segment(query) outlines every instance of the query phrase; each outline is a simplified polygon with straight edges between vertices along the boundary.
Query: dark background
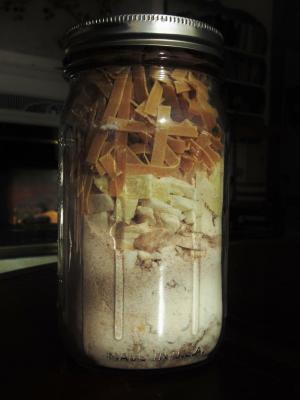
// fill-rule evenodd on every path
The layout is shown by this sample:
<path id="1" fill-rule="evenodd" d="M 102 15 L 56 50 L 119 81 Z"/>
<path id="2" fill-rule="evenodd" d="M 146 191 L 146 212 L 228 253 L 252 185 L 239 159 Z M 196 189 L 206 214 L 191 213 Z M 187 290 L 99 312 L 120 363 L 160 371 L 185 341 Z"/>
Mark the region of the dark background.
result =
<path id="1" fill-rule="evenodd" d="M 57 2 L 51 1 L 44 5 L 34 1 L 0 1 L 0 49 L 16 51 L 59 59 L 62 55 L 60 40 L 63 30 L 86 14 L 118 12 L 162 12 L 193 17 L 205 20 L 219 28 L 225 36 L 225 78 L 222 88 L 232 135 L 230 238 L 228 270 L 228 316 L 223 344 L 215 362 L 210 365 L 161 375 L 133 374 L 110 370 L 86 371 L 76 366 L 63 349 L 57 327 L 56 304 L 56 265 L 0 275 L 0 356 L 3 384 L 11 392 L 10 399 L 27 395 L 31 398 L 72 398 L 88 399 L 100 396 L 107 399 L 123 397 L 158 399 L 180 398 L 184 396 L 214 399 L 236 398 L 257 399 L 278 394 L 290 399 L 299 398 L 300 388 L 297 382 L 300 364 L 299 299 L 300 197 L 299 160 L 300 138 L 300 37 L 299 33 L 300 3 L 296 1 L 271 0 L 267 1 L 177 1 L 147 1 L 143 6 L 136 1 Z M 0 245 L 7 245 L 10 229 L 4 214 L 5 185 L 8 181 L 6 161 L 25 169 L 29 167 L 52 170 L 56 162 L 55 144 L 37 143 L 35 154 L 44 154 L 30 161 L 24 156 L 24 137 L 29 133 L 24 129 L 16 128 L 13 133 L 3 123 L 0 127 L 1 169 L 0 174 L 1 190 L 0 209 L 1 230 Z M 53 238 L 53 230 L 50 234 L 22 236 L 22 242 Z M 47 132 L 47 140 L 55 139 L 55 131 Z M 32 137 L 46 139 L 42 130 Z M 13 144 L 7 138 L 10 134 L 18 138 Z"/>

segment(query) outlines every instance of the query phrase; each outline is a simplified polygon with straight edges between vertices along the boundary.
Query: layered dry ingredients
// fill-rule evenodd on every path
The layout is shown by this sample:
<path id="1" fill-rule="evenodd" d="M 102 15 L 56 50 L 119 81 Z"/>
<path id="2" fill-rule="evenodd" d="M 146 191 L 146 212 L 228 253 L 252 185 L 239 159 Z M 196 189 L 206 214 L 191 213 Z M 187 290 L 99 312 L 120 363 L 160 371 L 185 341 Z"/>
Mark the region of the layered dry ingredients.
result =
<path id="1" fill-rule="evenodd" d="M 74 227 L 77 244 L 82 240 L 83 256 L 83 344 L 86 354 L 98 364 L 124 368 L 157 368 L 188 364 L 205 358 L 216 345 L 220 333 L 222 316 L 221 259 L 221 231 L 223 175 L 223 135 L 217 112 L 211 103 L 211 80 L 206 74 L 190 70 L 138 65 L 131 67 L 109 67 L 99 68 L 81 76 L 71 111 L 79 129 L 84 131 L 85 141 L 79 162 L 85 166 L 79 178 L 78 193 L 83 213 L 77 212 Z"/>

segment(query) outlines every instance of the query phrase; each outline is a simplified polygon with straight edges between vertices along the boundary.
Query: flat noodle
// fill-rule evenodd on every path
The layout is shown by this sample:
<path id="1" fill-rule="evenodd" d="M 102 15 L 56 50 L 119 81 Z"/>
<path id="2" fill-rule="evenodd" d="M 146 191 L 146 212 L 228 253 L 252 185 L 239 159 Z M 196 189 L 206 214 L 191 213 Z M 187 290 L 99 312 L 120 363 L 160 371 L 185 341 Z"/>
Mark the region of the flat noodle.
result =
<path id="1" fill-rule="evenodd" d="M 149 128 L 144 122 L 138 121 L 119 118 L 108 117 L 107 124 L 110 125 L 115 126 L 115 129 L 122 132 L 135 132 L 140 133 L 142 132 L 146 134 L 149 132 Z"/>
<path id="2" fill-rule="evenodd" d="M 127 151 L 126 146 L 123 146 L 116 149 L 116 156 L 115 154 L 116 162 L 116 175 L 109 183 L 109 194 L 114 197 L 118 196 L 122 192 L 125 181 L 126 167 L 127 155 Z"/>
<path id="3" fill-rule="evenodd" d="M 86 160 L 89 164 L 94 165 L 97 161 L 101 153 L 101 151 L 105 142 L 107 138 L 107 133 L 102 131 L 95 133 L 87 155 Z"/>
<path id="4" fill-rule="evenodd" d="M 100 176 L 101 176 L 105 175 L 106 171 L 105 170 L 99 161 L 97 161 L 95 165 L 95 168 Z"/>
<path id="5" fill-rule="evenodd" d="M 133 164 L 143 164 L 143 163 L 138 157 L 133 150 L 129 147 L 127 147 L 126 162 L 127 160 L 126 169 L 128 165 L 128 163 Z M 126 170 L 127 172 L 127 169 Z"/>
<path id="6" fill-rule="evenodd" d="M 141 104 L 137 105 L 137 106 L 134 110 L 134 112 L 139 116 L 143 118 L 138 118 L 141 120 L 146 119 L 151 125 L 156 126 L 156 121 L 144 112 L 145 109 L 146 101 L 143 101 Z"/>
<path id="7" fill-rule="evenodd" d="M 130 115 L 130 105 L 132 97 L 133 89 L 132 76 L 130 72 L 127 77 L 127 79 L 123 93 L 122 100 L 121 100 L 117 115 L 120 118 L 124 118 L 129 119 Z"/>
<path id="8" fill-rule="evenodd" d="M 208 91 L 208 87 L 202 82 L 196 78 L 195 78 L 193 73 L 190 71 L 188 74 L 188 82 L 196 91 L 196 93 L 198 101 L 205 99 L 207 102 L 209 98 Z"/>
<path id="9" fill-rule="evenodd" d="M 127 163 L 127 173 L 130 175 L 137 175 L 152 174 L 159 177 L 172 175 L 171 174 L 176 171 L 179 165 L 171 166 L 157 166 L 142 164 L 137 164 Z"/>
<path id="10" fill-rule="evenodd" d="M 121 132 L 117 131 L 115 135 L 115 148 L 116 170 L 116 177 L 109 182 L 109 193 L 113 196 L 118 196 L 122 191 L 125 182 L 126 166 L 126 161 L 128 134 L 127 132 Z M 127 119 L 130 118 L 130 108 L 133 89 L 132 77 L 129 73 L 123 94 L 122 100 L 120 106 L 118 113 L 118 117 Z"/>
<path id="11" fill-rule="evenodd" d="M 211 136 L 213 136 L 205 131 L 202 131 L 200 135 L 197 137 L 196 142 L 203 147 L 207 147 L 208 146 L 212 143 L 211 140 Z"/>
<path id="12" fill-rule="evenodd" d="M 191 91 L 191 88 L 187 82 L 183 81 L 176 81 L 174 82 L 176 93 L 179 94 L 184 92 L 188 92 Z"/>
<path id="13" fill-rule="evenodd" d="M 180 168 L 184 173 L 188 173 L 189 172 L 194 168 L 195 162 L 191 157 L 185 155 L 181 157 Z"/>
<path id="14" fill-rule="evenodd" d="M 202 159 L 208 168 L 211 169 L 214 165 L 215 164 L 213 160 L 206 150 L 193 140 L 191 140 L 192 145 L 191 148 L 191 152 L 195 155 L 197 159 L 201 160 Z"/>
<path id="15" fill-rule="evenodd" d="M 163 126 L 163 125 L 168 123 L 169 124 L 171 120 L 171 106 L 161 105 L 158 108 L 157 118 L 157 122 L 161 125 Z"/>
<path id="16" fill-rule="evenodd" d="M 101 151 L 100 156 L 104 155 L 109 152 L 114 148 L 114 143 L 112 142 L 105 142 L 103 146 Z"/>
<path id="17" fill-rule="evenodd" d="M 186 144 L 184 140 L 178 139 L 172 137 L 168 137 L 168 144 L 170 147 L 175 153 L 182 154 L 185 152 L 186 148 Z"/>
<path id="18" fill-rule="evenodd" d="M 145 70 L 143 66 L 135 66 L 132 68 L 133 74 L 134 94 L 134 98 L 137 103 L 141 103 L 148 98 L 149 94 L 147 87 L 146 77 L 145 74 Z"/>
<path id="19" fill-rule="evenodd" d="M 174 80 L 179 81 L 183 81 L 186 77 L 188 71 L 185 69 L 174 69 L 172 73 L 171 72 L 171 76 Z"/>
<path id="20" fill-rule="evenodd" d="M 173 120 L 178 122 L 183 120 L 184 117 L 182 111 L 181 106 L 174 87 L 171 83 L 171 85 L 167 84 L 163 84 L 163 91 L 164 103 L 171 106 L 171 115 Z"/>
<path id="21" fill-rule="evenodd" d="M 167 134 L 163 134 L 160 129 L 158 129 L 155 134 L 154 138 L 153 151 L 152 150 L 151 165 L 153 165 L 162 166 L 164 163 L 166 151 L 167 141 L 168 136 Z"/>
<path id="22" fill-rule="evenodd" d="M 153 85 L 150 93 L 145 105 L 144 112 L 154 117 L 158 114 L 157 113 L 158 107 L 161 101 L 163 90 L 163 89 L 161 85 L 158 81 L 155 81 L 154 85 Z"/>
<path id="23" fill-rule="evenodd" d="M 132 151 L 136 154 L 149 154 L 151 150 L 150 149 L 149 145 L 142 143 L 136 143 L 129 146 Z"/>
<path id="24" fill-rule="evenodd" d="M 217 113 L 216 109 L 207 103 L 202 103 L 199 108 L 200 108 L 200 114 L 205 124 L 206 129 L 210 131 L 216 126 L 217 122 L 218 113 Z"/>
<path id="25" fill-rule="evenodd" d="M 117 115 L 120 106 L 128 76 L 129 72 L 129 69 L 125 70 L 122 74 L 118 75 L 115 81 L 107 106 L 102 117 L 103 121 L 106 121 L 108 117 L 113 117 Z"/>
<path id="26" fill-rule="evenodd" d="M 212 147 L 217 151 L 222 151 L 224 147 L 223 143 L 221 141 L 221 137 L 216 137 L 212 135 L 211 138 L 212 143 Z"/>
<path id="27" fill-rule="evenodd" d="M 180 161 L 180 157 L 178 157 L 170 147 L 167 144 L 165 154 L 165 159 L 166 163 L 170 166 L 179 166 Z"/>
<path id="28" fill-rule="evenodd" d="M 184 137 L 196 137 L 198 136 L 198 132 L 197 127 L 187 123 L 185 120 L 184 123 L 176 124 L 170 124 L 168 127 L 164 128 L 160 128 L 160 131 L 165 134 L 170 135 Z"/>
<path id="29" fill-rule="evenodd" d="M 99 161 L 105 170 L 108 175 L 112 178 L 114 178 L 116 175 L 116 162 L 111 153 L 111 151 L 100 157 Z"/>

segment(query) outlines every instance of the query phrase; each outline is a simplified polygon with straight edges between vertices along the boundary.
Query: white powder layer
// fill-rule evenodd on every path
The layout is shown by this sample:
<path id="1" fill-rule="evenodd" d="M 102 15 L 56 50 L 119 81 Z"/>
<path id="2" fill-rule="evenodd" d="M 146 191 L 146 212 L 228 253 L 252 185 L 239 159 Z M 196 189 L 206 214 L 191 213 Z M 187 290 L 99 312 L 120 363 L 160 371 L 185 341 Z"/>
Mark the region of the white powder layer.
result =
<path id="1" fill-rule="evenodd" d="M 193 274 L 193 256 L 189 250 L 184 250 L 171 242 L 151 256 L 152 260 L 143 263 L 140 258 L 144 255 L 136 250 L 125 250 L 123 254 L 123 269 L 124 289 L 117 293 L 118 298 L 123 300 L 123 315 L 122 338 L 115 339 L 115 263 L 114 242 L 107 229 L 99 229 L 95 221 L 99 216 L 95 215 L 85 216 L 83 257 L 84 265 L 83 288 L 83 340 L 85 353 L 98 364 L 110 367 L 131 369 L 138 368 L 164 368 L 190 364 L 205 359 L 217 344 L 221 329 L 222 315 L 221 258 L 221 247 L 219 242 L 213 244 L 207 239 L 201 238 L 202 251 L 199 260 L 199 294 L 198 301 L 193 305 L 193 288 L 195 284 Z M 198 330 L 193 333 L 193 306 L 199 319 Z"/>

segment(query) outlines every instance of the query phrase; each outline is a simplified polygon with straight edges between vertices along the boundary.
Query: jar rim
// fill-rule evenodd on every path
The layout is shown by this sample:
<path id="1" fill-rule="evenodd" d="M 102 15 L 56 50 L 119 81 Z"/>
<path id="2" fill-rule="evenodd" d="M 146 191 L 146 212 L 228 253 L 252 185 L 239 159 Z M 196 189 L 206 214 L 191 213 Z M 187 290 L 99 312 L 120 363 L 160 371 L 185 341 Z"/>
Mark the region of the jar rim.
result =
<path id="1" fill-rule="evenodd" d="M 194 19 L 178 16 L 162 14 L 123 14 L 86 20 L 69 28 L 63 38 L 63 46 L 65 51 L 65 55 L 69 57 L 75 54 L 83 51 L 124 46 L 153 46 L 173 48 L 195 51 L 208 54 L 216 57 L 222 59 L 223 36 L 217 29 L 202 21 Z"/>

